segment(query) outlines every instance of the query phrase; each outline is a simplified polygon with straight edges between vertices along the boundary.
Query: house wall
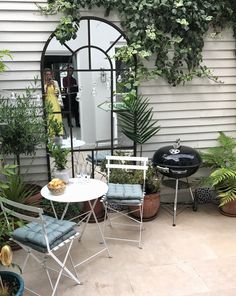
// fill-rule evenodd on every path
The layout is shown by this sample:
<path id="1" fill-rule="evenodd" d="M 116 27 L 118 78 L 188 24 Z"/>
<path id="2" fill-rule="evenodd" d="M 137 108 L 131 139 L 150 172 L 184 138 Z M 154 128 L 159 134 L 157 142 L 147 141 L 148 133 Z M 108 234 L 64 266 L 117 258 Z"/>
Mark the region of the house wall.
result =
<path id="1" fill-rule="evenodd" d="M 143 147 L 144 155 L 152 157 L 153 153 L 158 147 L 170 144 L 177 138 L 181 138 L 183 144 L 201 149 L 216 145 L 217 132 L 221 130 L 232 136 L 236 137 L 236 86 L 235 82 L 236 72 L 235 41 L 229 28 L 214 40 L 209 35 L 205 38 L 204 57 L 204 64 L 210 67 L 223 83 L 217 84 L 209 79 L 197 79 L 183 86 L 171 87 L 161 79 L 143 82 L 140 88 L 140 92 L 149 98 L 154 111 L 154 118 L 158 119 L 162 129 Z M 5 73 L 0 74 L 0 89 L 19 92 L 30 84 L 36 76 L 40 76 L 40 63 L 42 51 L 46 41 L 55 29 L 58 22 L 59 16 L 42 16 L 34 3 L 44 4 L 47 0 L 0 0 L 0 48 L 11 50 L 13 60 L 7 59 L 6 64 L 8 68 Z M 32 172 L 31 177 L 43 183 L 47 178 L 46 154 L 45 149 L 39 149 L 33 165 L 28 157 L 24 166 Z M 90 11 L 85 11 L 83 15 L 94 15 L 104 17 L 101 9 Z M 119 26 L 119 20 L 116 14 L 112 13 L 108 18 Z M 152 60 L 148 64 L 152 68 Z"/>

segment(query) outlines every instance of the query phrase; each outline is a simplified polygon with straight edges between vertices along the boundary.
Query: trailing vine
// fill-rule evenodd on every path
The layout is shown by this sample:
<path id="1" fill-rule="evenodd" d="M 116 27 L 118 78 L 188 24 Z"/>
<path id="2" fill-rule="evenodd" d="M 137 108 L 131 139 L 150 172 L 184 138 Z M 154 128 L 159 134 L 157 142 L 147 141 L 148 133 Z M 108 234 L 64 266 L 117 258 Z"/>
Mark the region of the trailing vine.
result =
<path id="1" fill-rule="evenodd" d="M 176 85 L 191 80 L 195 77 L 201 77 L 205 76 L 217 80 L 206 66 L 202 65 L 203 58 L 202 53 L 204 42 L 204 38 L 209 28 L 214 27 L 216 34 L 223 26 L 230 25 L 233 29 L 236 36 L 236 0 L 49 0 L 47 6 L 41 9 L 45 14 L 64 13 L 56 32 L 56 37 L 62 43 L 72 38 L 75 39 L 80 15 L 80 10 L 84 8 L 104 7 L 106 16 L 112 10 L 116 10 L 119 14 L 123 29 L 129 40 L 127 46 L 123 47 L 117 54 L 117 58 L 124 61 L 132 67 L 132 61 L 131 57 L 136 54 L 138 62 L 138 77 L 136 77 L 136 81 L 143 77 L 150 78 L 157 75 L 163 77 L 172 85 Z M 148 60 L 154 57 L 155 67 L 153 70 L 148 70 L 145 66 L 145 60 Z"/>

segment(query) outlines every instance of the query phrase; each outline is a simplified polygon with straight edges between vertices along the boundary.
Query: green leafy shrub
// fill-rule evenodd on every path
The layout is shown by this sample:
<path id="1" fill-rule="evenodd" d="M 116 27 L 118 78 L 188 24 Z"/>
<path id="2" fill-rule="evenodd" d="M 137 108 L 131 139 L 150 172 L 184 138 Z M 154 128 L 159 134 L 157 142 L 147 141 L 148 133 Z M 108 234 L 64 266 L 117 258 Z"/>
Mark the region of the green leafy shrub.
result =
<path id="1" fill-rule="evenodd" d="M 203 178 L 202 183 L 210 186 L 215 189 L 218 198 L 220 202 L 219 206 L 221 207 L 232 201 L 236 200 L 236 154 L 235 150 L 236 146 L 236 140 L 233 138 L 224 134 L 224 133 L 220 131 L 218 139 L 219 146 L 215 147 L 208 148 L 207 152 L 201 153 L 203 164 L 211 169 L 211 173 L 207 178 Z"/>
<path id="2" fill-rule="evenodd" d="M 64 14 L 60 21 L 55 34 L 58 39 L 61 43 L 76 38 L 81 9 L 90 9 L 98 7 L 104 7 L 106 17 L 113 10 L 117 11 L 120 18 L 122 27 L 128 38 L 128 45 L 120 49 L 117 56 L 118 58 L 134 69 L 133 56 L 136 54 L 138 65 L 136 81 L 145 78 L 153 78 L 153 76 L 160 76 L 166 79 L 170 84 L 175 85 L 189 81 L 196 77 L 207 77 L 217 80 L 217 79 L 206 66 L 202 65 L 203 57 L 202 53 L 204 45 L 204 38 L 209 28 L 215 28 L 215 36 L 221 28 L 231 24 L 236 36 L 236 6 L 235 1 L 221 0 L 191 0 L 187 1 L 179 0 L 159 0 L 155 1 L 139 0 L 82 0 L 78 1 L 64 0 L 50 0 L 48 6 L 41 7 L 42 11 L 47 14 L 54 14 L 59 12 Z M 147 60 L 152 56 L 155 62 L 155 69 L 149 70 L 145 66 L 145 60 Z"/>

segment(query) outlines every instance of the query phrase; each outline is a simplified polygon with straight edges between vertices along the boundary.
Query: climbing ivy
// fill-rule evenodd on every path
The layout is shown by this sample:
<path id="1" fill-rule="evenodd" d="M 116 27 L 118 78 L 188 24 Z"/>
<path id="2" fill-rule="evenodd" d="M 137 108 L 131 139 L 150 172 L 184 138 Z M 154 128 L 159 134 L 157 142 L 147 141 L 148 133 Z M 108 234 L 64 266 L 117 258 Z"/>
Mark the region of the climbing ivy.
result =
<path id="1" fill-rule="evenodd" d="M 56 36 L 61 43 L 76 37 L 80 15 L 80 10 L 84 8 L 92 9 L 94 7 L 104 7 L 105 11 L 105 16 L 109 15 L 111 10 L 116 10 L 119 14 L 123 29 L 128 38 L 128 44 L 117 53 L 117 58 L 121 59 L 132 66 L 134 53 L 137 57 L 138 65 L 138 76 L 136 76 L 136 82 L 144 77 L 151 78 L 157 75 L 166 79 L 170 84 L 175 85 L 191 80 L 195 77 L 201 77 L 206 76 L 210 78 L 216 79 L 207 67 L 202 64 L 202 52 L 204 44 L 204 37 L 210 28 L 213 28 L 217 34 L 225 25 L 230 25 L 234 31 L 234 35 L 236 35 L 236 0 L 49 0 L 47 6 L 41 9 L 45 14 L 64 13 L 56 32 Z M 154 70 L 148 70 L 145 66 L 145 60 L 149 60 L 154 58 L 155 66 Z"/>

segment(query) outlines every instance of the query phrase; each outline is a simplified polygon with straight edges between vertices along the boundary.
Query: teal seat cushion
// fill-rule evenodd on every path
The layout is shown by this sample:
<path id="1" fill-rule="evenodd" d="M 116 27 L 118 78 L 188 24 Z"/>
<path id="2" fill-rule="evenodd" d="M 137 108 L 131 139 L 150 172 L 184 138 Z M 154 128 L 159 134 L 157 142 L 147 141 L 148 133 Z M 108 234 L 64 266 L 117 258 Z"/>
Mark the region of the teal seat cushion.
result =
<path id="1" fill-rule="evenodd" d="M 42 252 L 46 252 L 47 248 L 45 238 L 42 229 L 42 225 L 36 222 L 32 222 L 24 226 L 16 229 L 12 234 L 12 238 L 38 251 Z M 75 227 L 76 223 L 69 221 L 63 220 L 59 220 L 55 218 L 44 215 L 45 227 L 47 234 L 49 242 L 50 249 L 51 249 L 58 245 L 65 240 L 76 233 Z"/>
<path id="2" fill-rule="evenodd" d="M 98 152 L 94 154 L 94 162 L 98 164 L 99 163 L 100 163 L 105 159 L 107 158 L 105 157 L 111 155 L 111 153 L 108 149 L 107 151 L 103 150 L 105 151 L 96 151 Z M 91 163 L 92 161 L 92 155 L 88 154 L 86 160 L 90 161 Z"/>
<path id="3" fill-rule="evenodd" d="M 119 201 L 125 204 L 132 203 L 136 203 L 141 202 L 139 201 L 143 199 L 143 193 L 142 188 L 140 184 L 119 184 L 109 183 L 108 186 L 108 191 L 106 197 L 109 202 L 119 202 Z"/>

